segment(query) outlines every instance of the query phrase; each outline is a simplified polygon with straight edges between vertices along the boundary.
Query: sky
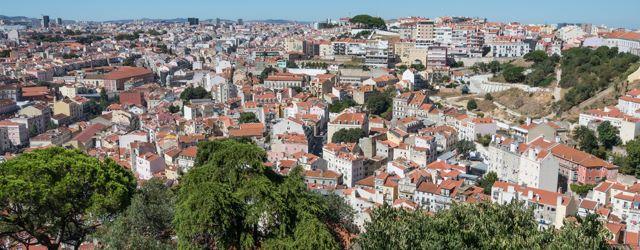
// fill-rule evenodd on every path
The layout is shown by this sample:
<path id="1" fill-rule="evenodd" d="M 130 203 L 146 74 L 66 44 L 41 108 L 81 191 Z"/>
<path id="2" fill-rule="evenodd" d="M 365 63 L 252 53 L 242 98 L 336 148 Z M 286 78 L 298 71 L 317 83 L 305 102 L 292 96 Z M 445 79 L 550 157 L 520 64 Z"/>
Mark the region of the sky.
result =
<path id="1" fill-rule="evenodd" d="M 612 27 L 640 28 L 640 0 L 528 0 L 397 0 L 198 0 L 0 0 L 0 15 L 38 17 L 44 14 L 54 18 L 60 17 L 66 20 L 99 21 L 128 19 L 194 17 L 205 19 L 221 18 L 234 20 L 240 18 L 247 20 L 282 19 L 302 21 L 316 21 L 363 14 L 379 16 L 387 19 L 410 16 L 434 17 L 441 16 L 458 16 L 485 17 L 492 21 L 515 21 L 538 24 L 568 22 L 573 23 L 583 22 L 597 24 L 602 24 Z"/>

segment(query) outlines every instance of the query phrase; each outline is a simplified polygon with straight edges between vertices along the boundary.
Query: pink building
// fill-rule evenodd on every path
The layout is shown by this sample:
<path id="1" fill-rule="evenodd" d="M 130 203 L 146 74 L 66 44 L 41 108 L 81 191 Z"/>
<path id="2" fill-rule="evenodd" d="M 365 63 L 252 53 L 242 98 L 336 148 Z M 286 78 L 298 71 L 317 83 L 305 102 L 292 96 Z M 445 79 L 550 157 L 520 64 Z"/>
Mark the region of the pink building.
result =
<path id="1" fill-rule="evenodd" d="M 277 134 L 271 144 L 271 148 L 268 153 L 268 158 L 270 162 L 276 162 L 280 160 L 287 159 L 292 159 L 294 154 L 300 152 L 308 153 L 308 142 L 306 136 L 303 134 L 293 133 Z"/>

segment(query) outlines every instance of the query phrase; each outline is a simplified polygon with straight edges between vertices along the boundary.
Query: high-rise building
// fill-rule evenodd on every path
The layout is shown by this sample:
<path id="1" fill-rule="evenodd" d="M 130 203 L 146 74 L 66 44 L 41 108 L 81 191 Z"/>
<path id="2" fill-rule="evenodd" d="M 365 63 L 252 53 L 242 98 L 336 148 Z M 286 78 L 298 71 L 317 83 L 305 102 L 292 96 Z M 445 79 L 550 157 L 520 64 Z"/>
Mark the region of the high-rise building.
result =
<path id="1" fill-rule="evenodd" d="M 50 23 L 50 19 L 49 16 L 45 15 L 42 18 L 42 27 L 45 28 L 49 28 Z"/>
<path id="2" fill-rule="evenodd" d="M 193 18 L 188 18 L 188 21 L 189 25 L 197 25 L 199 24 L 199 20 L 200 19 L 196 18 L 191 17 Z"/>
<path id="3" fill-rule="evenodd" d="M 57 20 L 56 21 L 58 26 L 62 26 L 63 25 L 63 21 L 62 18 L 57 18 Z"/>
<path id="4" fill-rule="evenodd" d="M 416 40 L 431 41 L 433 41 L 435 37 L 435 31 L 434 26 L 435 28 L 435 22 L 431 20 L 426 20 L 428 21 L 422 21 L 417 23 L 416 28 Z"/>
<path id="5" fill-rule="evenodd" d="M 220 27 L 219 26 L 221 25 L 221 21 L 220 18 L 216 18 L 216 26 Z"/>
<path id="6" fill-rule="evenodd" d="M 237 22 L 238 25 L 243 25 L 244 24 L 243 19 L 238 19 Z"/>

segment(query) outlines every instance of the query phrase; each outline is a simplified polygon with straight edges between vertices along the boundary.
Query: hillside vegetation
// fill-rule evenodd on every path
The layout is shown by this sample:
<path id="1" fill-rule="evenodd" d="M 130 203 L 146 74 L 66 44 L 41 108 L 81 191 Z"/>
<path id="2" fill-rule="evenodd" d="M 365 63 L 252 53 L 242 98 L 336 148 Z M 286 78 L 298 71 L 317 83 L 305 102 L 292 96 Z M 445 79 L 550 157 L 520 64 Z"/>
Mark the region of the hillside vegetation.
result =
<path id="1" fill-rule="evenodd" d="M 630 67 L 639 60 L 639 57 L 628 53 L 619 53 L 617 48 L 600 47 L 594 50 L 587 48 L 573 48 L 564 52 L 561 62 L 562 74 L 562 78 L 559 84 L 563 88 L 570 88 L 562 100 L 557 104 L 560 111 L 565 111 L 578 104 L 584 101 L 610 86 L 612 82 L 623 81 L 626 73 L 630 71 Z"/>

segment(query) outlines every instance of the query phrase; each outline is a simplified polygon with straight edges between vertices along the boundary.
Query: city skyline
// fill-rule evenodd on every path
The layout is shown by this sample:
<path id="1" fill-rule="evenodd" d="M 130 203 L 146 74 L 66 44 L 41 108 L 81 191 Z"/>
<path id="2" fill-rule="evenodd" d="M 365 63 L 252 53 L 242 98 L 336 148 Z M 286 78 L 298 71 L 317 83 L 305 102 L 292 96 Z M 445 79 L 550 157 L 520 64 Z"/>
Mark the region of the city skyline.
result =
<path id="1" fill-rule="evenodd" d="M 345 17 L 360 14 L 369 14 L 389 19 L 408 16 L 423 16 L 427 17 L 448 16 L 466 16 L 487 18 L 492 21 L 532 23 L 540 24 L 549 23 L 586 23 L 601 24 L 613 27 L 621 27 L 637 29 L 640 25 L 640 19 L 636 18 L 635 10 L 640 9 L 640 2 L 632 2 L 621 0 L 612 0 L 605 4 L 601 1 L 590 0 L 584 1 L 562 1 L 540 0 L 533 5 L 524 7 L 505 0 L 491 0 L 480 3 L 476 1 L 457 0 L 442 2 L 405 0 L 405 4 L 389 5 L 387 1 L 373 0 L 365 2 L 352 0 L 343 1 L 329 0 L 315 6 L 311 12 L 308 7 L 291 0 L 281 0 L 274 2 L 250 0 L 240 2 L 213 2 L 197 0 L 186 0 L 178 2 L 167 0 L 154 1 L 153 5 L 146 1 L 134 1 L 114 0 L 108 5 L 92 2 L 79 4 L 75 1 L 67 0 L 55 1 L 33 0 L 29 5 L 19 2 L 4 3 L 0 15 L 15 16 L 24 16 L 38 18 L 42 15 L 48 15 L 52 17 L 60 17 L 66 20 L 89 21 L 104 21 L 147 18 L 158 19 L 167 19 L 193 17 L 204 19 L 224 18 L 234 20 L 240 18 L 248 20 L 282 19 L 300 21 L 317 21 L 333 18 Z M 336 4 L 344 7 L 335 8 Z"/>

